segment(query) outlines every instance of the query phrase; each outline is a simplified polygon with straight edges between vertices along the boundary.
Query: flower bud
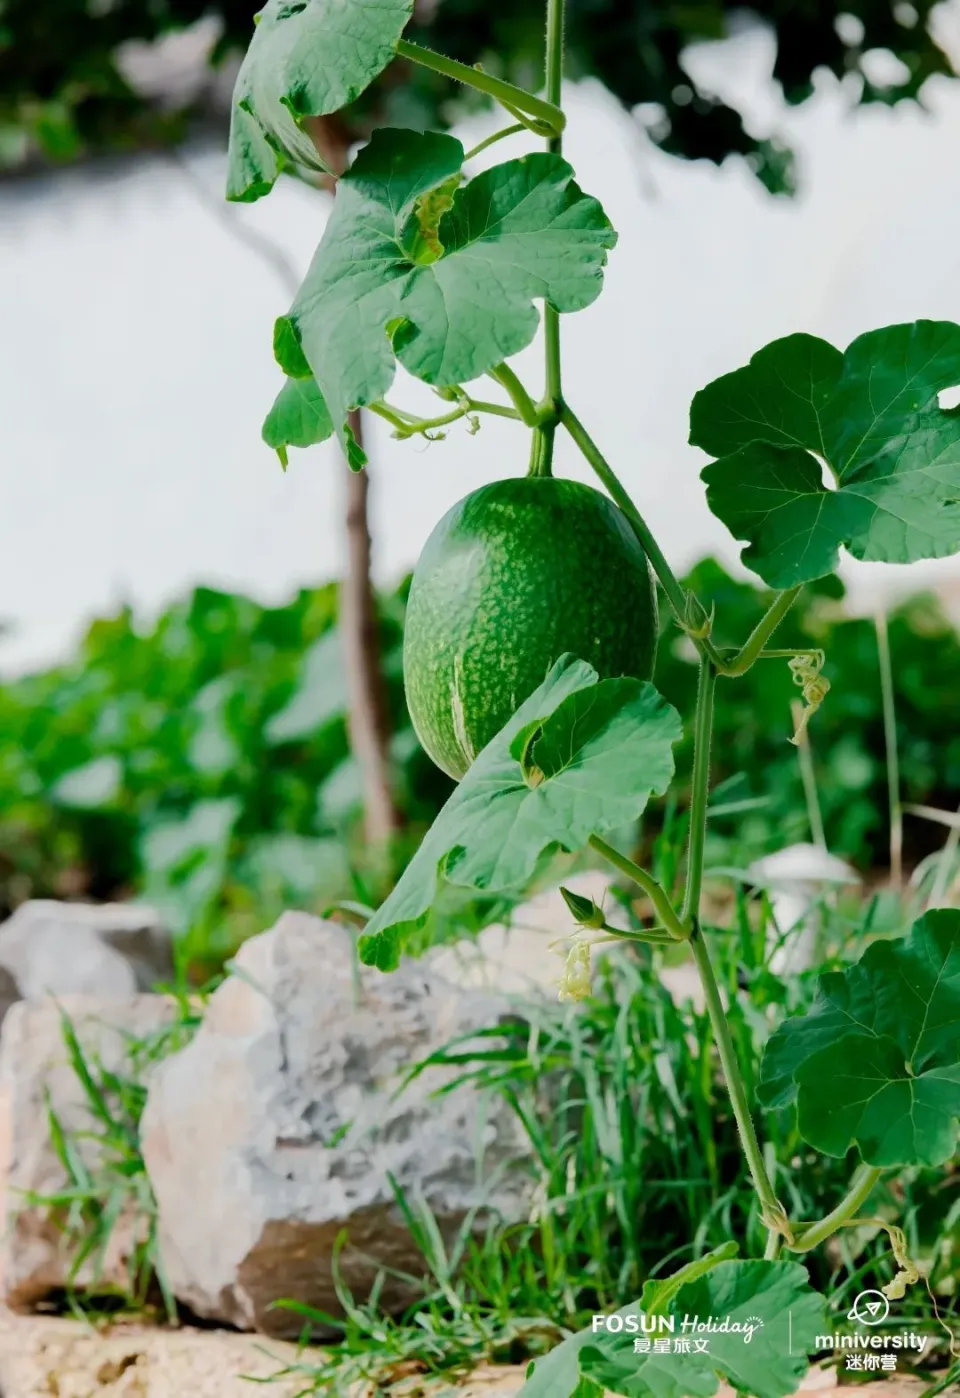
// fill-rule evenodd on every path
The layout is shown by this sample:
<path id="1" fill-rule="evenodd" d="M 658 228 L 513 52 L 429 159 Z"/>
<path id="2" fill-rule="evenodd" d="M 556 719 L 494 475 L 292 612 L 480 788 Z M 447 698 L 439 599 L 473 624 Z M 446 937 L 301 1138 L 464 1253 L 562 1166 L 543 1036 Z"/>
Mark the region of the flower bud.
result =
<path id="1" fill-rule="evenodd" d="M 603 911 L 592 898 L 587 898 L 561 886 L 560 892 L 567 906 L 575 921 L 581 926 L 598 930 L 603 928 L 605 920 Z"/>

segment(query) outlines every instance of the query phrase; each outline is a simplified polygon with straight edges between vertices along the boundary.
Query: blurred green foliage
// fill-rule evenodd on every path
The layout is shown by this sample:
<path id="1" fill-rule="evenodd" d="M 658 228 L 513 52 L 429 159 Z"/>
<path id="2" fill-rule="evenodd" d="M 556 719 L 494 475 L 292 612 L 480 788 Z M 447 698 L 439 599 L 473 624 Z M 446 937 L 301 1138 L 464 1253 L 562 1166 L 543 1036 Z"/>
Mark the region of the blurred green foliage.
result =
<path id="1" fill-rule="evenodd" d="M 144 897 L 201 947 L 219 955 L 288 905 L 319 909 L 338 899 L 374 904 L 389 873 L 367 868 L 360 830 L 360 786 L 348 745 L 345 684 L 336 623 L 337 588 L 303 590 L 287 605 L 266 608 L 242 596 L 201 588 L 146 626 L 128 610 L 93 624 L 72 661 L 0 687 L 0 913 L 28 896 Z M 809 729 L 829 847 L 865 867 L 885 865 L 888 838 L 885 758 L 875 629 L 871 621 L 846 617 L 839 583 L 813 585 L 777 634 L 777 645 L 823 646 L 831 691 Z M 796 691 L 785 661 L 771 660 L 718 687 L 714 763 L 717 813 L 711 823 L 713 863 L 737 864 L 810 835 L 789 711 Z M 960 791 L 960 640 L 932 597 L 914 596 L 889 617 L 904 800 L 955 809 Z M 405 585 L 380 598 L 398 797 L 408 827 L 395 853 L 398 868 L 452 789 L 419 748 L 404 706 L 400 668 Z M 769 595 L 706 559 L 686 580 L 717 613 L 717 643 L 742 641 L 765 609 Z M 656 683 L 690 721 L 697 677 L 692 650 L 665 610 Z M 650 813 L 647 839 L 683 820 L 690 731 L 679 756 L 680 781 L 668 801 Z M 943 844 L 941 828 L 907 816 L 907 854 L 914 861 Z"/>
<path id="2" fill-rule="evenodd" d="M 71 663 L 0 688 L 0 895 L 7 906 L 31 895 L 114 897 L 135 891 L 160 908 L 175 929 L 209 938 L 226 917 L 239 935 L 249 915 L 256 929 L 280 906 L 355 896 L 362 855 L 352 840 L 360 805 L 359 777 L 347 743 L 345 680 L 336 625 L 337 589 L 332 585 L 300 592 L 287 606 L 263 607 L 244 597 L 202 588 L 166 611 L 152 627 L 139 627 L 130 610 L 92 625 Z M 403 701 L 400 658 L 403 593 L 383 597 L 381 612 L 399 794 L 414 837 L 446 797 L 449 783 L 422 754 L 410 728 Z"/>
<path id="3" fill-rule="evenodd" d="M 887 866 L 889 842 L 887 777 L 876 630 L 872 618 L 852 618 L 844 611 L 842 583 L 831 576 L 809 586 L 774 636 L 773 645 L 824 648 L 830 691 L 808 729 L 828 848 L 865 868 Z M 739 680 L 721 680 L 717 688 L 712 777 L 714 789 L 724 782 L 723 800 L 729 812 L 710 821 L 717 856 L 735 863 L 812 837 L 796 749 L 789 741 L 793 732 L 790 704 L 800 697 L 785 660 L 763 660 Z M 892 610 L 888 619 L 896 708 L 902 801 L 955 811 L 960 797 L 960 639 L 935 596 L 917 593 Z M 721 646 L 742 643 L 775 594 L 731 577 L 714 560 L 704 560 L 684 581 L 708 607 L 716 605 L 715 641 Z M 666 615 L 656 678 L 659 689 L 688 717 L 694 711 L 696 678 L 692 648 Z M 907 867 L 943 844 L 945 829 L 908 815 L 904 823 Z M 689 768 L 692 746 L 689 730 L 679 760 L 682 772 Z M 676 795 L 681 808 L 686 804 L 682 789 Z"/>
<path id="4" fill-rule="evenodd" d="M 833 0 L 750 0 L 702 0 L 696 5 L 672 5 L 641 0 L 569 0 L 566 48 L 571 77 L 598 79 L 629 112 L 638 111 L 652 139 L 673 155 L 721 162 L 730 154 L 741 154 L 770 191 L 781 193 L 792 189 L 792 155 L 772 130 L 756 131 L 735 102 L 722 100 L 691 76 L 684 58 L 690 46 L 723 38 L 745 15 L 764 24 L 775 39 L 774 76 L 788 104 L 802 103 L 814 92 L 813 73 L 822 68 L 846 79 L 850 103 L 915 101 L 932 75 L 954 76 L 953 64 L 936 39 L 936 0 L 892 7 L 888 0 L 859 0 L 855 7 Z M 38 154 L 63 162 L 94 151 L 143 149 L 182 139 L 209 93 L 192 94 L 192 103 L 150 100 L 124 75 L 124 45 L 148 45 L 206 19 L 216 20 L 221 34 L 210 55 L 212 65 L 244 50 L 250 38 L 257 0 L 0 0 L 0 171 Z M 517 0 L 506 6 L 475 0 L 429 0 L 417 4 L 406 37 L 534 88 L 540 84 L 543 59 L 543 0 Z M 360 139 L 373 124 L 436 125 L 450 120 L 463 105 L 463 90 L 427 71 L 396 63 L 343 115 L 352 139 Z M 864 56 L 887 49 L 899 59 L 899 72 L 878 84 Z"/>

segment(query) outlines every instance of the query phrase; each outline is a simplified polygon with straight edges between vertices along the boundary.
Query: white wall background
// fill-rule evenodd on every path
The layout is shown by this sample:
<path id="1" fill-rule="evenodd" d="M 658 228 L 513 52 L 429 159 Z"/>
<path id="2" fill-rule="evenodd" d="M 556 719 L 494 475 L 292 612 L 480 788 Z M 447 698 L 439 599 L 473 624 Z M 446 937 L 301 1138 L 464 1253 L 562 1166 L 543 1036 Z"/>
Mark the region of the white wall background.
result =
<path id="1" fill-rule="evenodd" d="M 272 320 L 288 303 L 275 273 L 234 237 L 175 165 L 158 157 L 95 176 L 79 170 L 0 187 L 0 616 L 16 622 L 15 634 L 0 641 L 0 672 L 11 673 L 62 656 L 89 618 L 129 599 L 149 614 L 197 581 L 249 590 L 264 600 L 280 600 L 300 584 L 334 577 L 341 567 L 342 474 L 332 446 L 294 454 L 287 476 L 259 440 L 260 422 L 281 380 L 270 353 Z M 756 121 L 776 124 L 799 152 L 802 193 L 795 201 L 770 199 L 738 161 L 721 169 L 672 161 L 651 149 L 601 89 L 571 91 L 567 153 L 620 232 L 601 301 L 565 322 L 566 392 L 634 494 L 678 570 L 711 548 L 734 560 L 737 548 L 706 509 L 698 479 L 700 455 L 686 444 L 687 407 L 695 390 L 776 336 L 804 328 L 840 344 L 877 325 L 925 316 L 960 320 L 960 83 L 932 82 L 925 95 L 927 110 L 874 108 L 854 113 L 841 87 L 826 78 L 811 103 L 786 115 L 769 82 L 773 45 L 761 30 L 703 48 L 690 61 L 720 90 L 747 94 Z M 526 446 L 516 425 L 487 420 L 475 438 L 456 427 L 445 445 L 397 444 L 375 429 L 373 507 L 378 577 L 389 582 L 411 565 L 434 522 L 457 498 L 492 476 L 525 469 Z M 305 269 L 327 213 L 325 200 L 288 181 L 263 202 L 227 213 L 269 234 Z M 880 592 L 958 571 L 951 562 L 906 570 L 846 565 L 856 598 L 869 605 Z M 224 179 L 220 152 L 191 153 L 191 170 L 218 196 Z M 414 406 L 437 401 L 408 380 L 392 396 Z M 559 469 L 587 478 L 578 458 L 564 445 Z M 529 351 L 523 368 L 533 387 L 539 384 L 539 353 Z M 943 19 L 959 39 L 958 10 L 951 7 Z"/>

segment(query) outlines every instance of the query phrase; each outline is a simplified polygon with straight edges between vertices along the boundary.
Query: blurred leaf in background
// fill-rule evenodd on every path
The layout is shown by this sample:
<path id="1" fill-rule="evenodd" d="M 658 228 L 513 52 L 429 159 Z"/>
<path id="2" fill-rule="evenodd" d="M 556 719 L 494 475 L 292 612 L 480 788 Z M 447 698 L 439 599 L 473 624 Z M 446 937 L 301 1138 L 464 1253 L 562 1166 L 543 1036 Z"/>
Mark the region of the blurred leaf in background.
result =
<path id="1" fill-rule="evenodd" d="M 348 748 L 343 670 L 336 630 L 337 588 L 304 589 L 286 606 L 265 608 L 241 596 L 200 588 L 149 626 L 140 627 L 129 610 L 93 624 L 71 663 L 0 687 L 0 896 L 4 910 L 28 896 L 121 897 L 135 892 L 156 905 L 177 933 L 213 929 L 226 915 L 255 907 L 262 919 L 286 905 L 312 906 L 354 893 L 352 866 L 363 867 L 359 840 L 353 841 L 361 797 Z M 386 597 L 382 608 L 397 756 L 403 766 L 403 795 L 415 838 L 450 789 L 415 744 L 404 709 L 400 665 L 402 605 Z"/>
<path id="2" fill-rule="evenodd" d="M 887 867 L 889 843 L 887 777 L 876 630 L 872 618 L 849 618 L 843 607 L 843 586 L 835 577 L 809 585 L 776 634 L 776 647 L 819 647 L 826 652 L 825 674 L 832 688 L 808 728 L 818 794 L 829 849 L 866 869 Z M 789 741 L 794 729 L 790 705 L 799 695 L 785 660 L 764 660 L 737 681 L 721 681 L 717 690 L 713 772 L 714 788 L 738 776 L 736 803 L 725 797 L 728 813 L 711 820 L 714 862 L 742 865 L 758 855 L 812 838 L 796 749 Z M 888 617 L 903 801 L 954 810 L 960 797 L 960 736 L 953 716 L 960 710 L 960 640 L 936 596 L 918 593 L 898 606 Z M 731 578 L 717 562 L 708 558 L 695 567 L 685 581 L 708 607 L 716 603 L 718 645 L 733 645 L 749 634 L 774 595 L 763 588 Z M 656 683 L 682 714 L 692 712 L 697 684 L 692 648 L 665 614 Z M 908 866 L 942 845 L 945 832 L 908 816 L 905 833 Z M 689 770 L 692 750 L 689 732 L 679 757 L 680 771 Z M 752 810 L 739 801 L 756 801 Z"/>
<path id="3" fill-rule="evenodd" d="M 747 6 L 716 0 L 686 6 L 652 5 L 645 0 L 571 0 L 566 31 L 570 76 L 597 79 L 632 113 L 655 142 L 675 156 L 721 161 L 738 153 L 772 193 L 793 189 L 793 155 L 774 130 L 757 130 L 735 103 L 722 100 L 690 75 L 684 56 L 694 44 L 720 39 L 750 20 L 762 22 L 776 39 L 774 75 L 788 104 L 799 104 L 812 95 L 814 71 L 823 68 L 844 79 L 851 104 L 917 100 L 928 77 L 955 75 L 950 60 L 937 41 L 934 0 L 897 8 L 882 0 L 861 0 L 854 15 L 840 0 L 817 0 L 801 7 L 784 0 L 755 0 Z M 257 3 L 245 0 L 0 0 L 0 168 L 21 168 L 37 158 L 63 162 L 101 150 L 132 151 L 179 141 L 202 119 L 224 126 L 235 62 L 249 41 Z M 536 89 L 544 62 L 541 0 L 515 0 L 509 7 L 476 0 L 419 0 L 405 37 L 472 64 L 480 57 L 486 69 Z M 476 99 L 428 70 L 395 63 L 340 119 L 354 138 L 377 123 L 415 127 L 452 121 Z M 886 50 L 898 60 L 885 81 L 878 81 L 869 57 Z"/>

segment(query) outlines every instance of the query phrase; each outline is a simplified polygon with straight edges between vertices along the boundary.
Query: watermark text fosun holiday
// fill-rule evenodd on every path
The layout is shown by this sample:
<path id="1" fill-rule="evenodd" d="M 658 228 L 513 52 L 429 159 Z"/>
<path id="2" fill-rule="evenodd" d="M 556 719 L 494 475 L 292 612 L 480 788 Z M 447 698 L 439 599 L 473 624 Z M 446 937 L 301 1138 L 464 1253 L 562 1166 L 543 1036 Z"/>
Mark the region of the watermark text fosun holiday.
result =
<path id="1" fill-rule="evenodd" d="M 763 1327 L 763 1320 L 755 1315 L 742 1320 L 727 1316 L 722 1319 L 686 1314 L 682 1317 L 674 1316 L 646 1315 L 639 1312 L 626 1314 L 594 1314 L 591 1319 L 592 1332 L 599 1333 L 668 1336 L 673 1335 L 679 1331 L 682 1335 L 708 1337 L 715 1334 L 739 1334 L 744 1343 L 750 1343 L 755 1333 Z"/>

